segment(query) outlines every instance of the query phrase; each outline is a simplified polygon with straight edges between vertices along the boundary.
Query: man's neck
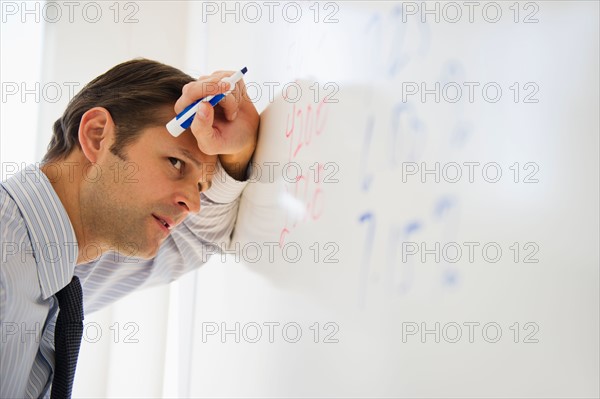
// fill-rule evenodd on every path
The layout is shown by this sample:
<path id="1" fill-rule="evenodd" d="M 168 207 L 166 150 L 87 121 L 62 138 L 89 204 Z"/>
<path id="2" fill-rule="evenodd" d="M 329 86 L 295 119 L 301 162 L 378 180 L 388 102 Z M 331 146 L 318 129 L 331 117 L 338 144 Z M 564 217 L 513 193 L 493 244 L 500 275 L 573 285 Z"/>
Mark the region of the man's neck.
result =
<path id="1" fill-rule="evenodd" d="M 83 172 L 84 166 L 86 161 L 76 160 L 68 158 L 63 160 L 44 164 L 40 167 L 41 171 L 47 176 L 66 211 L 76 236 L 78 248 L 78 254 L 76 265 L 87 263 L 93 260 L 90 256 L 98 257 L 107 250 L 102 245 L 101 253 L 98 253 L 98 243 L 93 240 L 89 231 L 86 231 L 84 223 L 81 216 L 80 188 L 83 177 Z M 87 247 L 90 242 L 94 242 L 94 251 L 86 251 Z"/>

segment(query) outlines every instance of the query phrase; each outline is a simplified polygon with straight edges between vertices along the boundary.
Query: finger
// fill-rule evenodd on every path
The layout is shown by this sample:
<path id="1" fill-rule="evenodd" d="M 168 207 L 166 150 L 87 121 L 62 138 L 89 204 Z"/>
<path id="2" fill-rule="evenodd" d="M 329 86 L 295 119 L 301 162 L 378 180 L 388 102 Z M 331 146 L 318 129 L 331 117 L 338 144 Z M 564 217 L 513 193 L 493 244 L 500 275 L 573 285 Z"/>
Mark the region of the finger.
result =
<path id="1" fill-rule="evenodd" d="M 199 147 L 202 152 L 208 155 L 215 155 L 215 149 L 211 143 L 215 141 L 212 138 L 214 134 L 213 128 L 214 116 L 214 111 L 212 106 L 205 102 L 200 102 L 198 109 L 190 127 L 192 132 L 196 139 Z"/>
<path id="2" fill-rule="evenodd" d="M 233 121 L 236 117 L 239 109 L 240 104 L 239 99 L 239 91 L 234 91 L 223 98 L 218 104 L 222 109 L 226 119 L 229 121 Z"/>
<path id="3" fill-rule="evenodd" d="M 182 96 L 177 100 L 174 108 L 176 113 L 180 113 L 187 106 L 198 99 L 211 95 L 222 93 L 228 89 L 228 85 L 220 82 L 223 78 L 231 75 L 231 72 L 225 71 L 220 71 L 214 73 L 208 77 L 204 77 L 195 81 L 186 84 L 182 89 Z"/>
<path id="4" fill-rule="evenodd" d="M 250 101 L 247 95 L 245 84 L 242 79 L 236 83 L 233 91 L 217 104 L 223 109 L 226 120 L 233 121 L 239 112 L 244 106 L 244 102 Z"/>
<path id="5" fill-rule="evenodd" d="M 227 90 L 227 85 L 219 82 L 219 79 L 206 79 L 208 80 L 190 82 L 183 87 L 181 97 L 176 102 L 174 108 L 176 113 L 180 113 L 187 106 L 197 100 L 204 97 L 221 93 Z"/>

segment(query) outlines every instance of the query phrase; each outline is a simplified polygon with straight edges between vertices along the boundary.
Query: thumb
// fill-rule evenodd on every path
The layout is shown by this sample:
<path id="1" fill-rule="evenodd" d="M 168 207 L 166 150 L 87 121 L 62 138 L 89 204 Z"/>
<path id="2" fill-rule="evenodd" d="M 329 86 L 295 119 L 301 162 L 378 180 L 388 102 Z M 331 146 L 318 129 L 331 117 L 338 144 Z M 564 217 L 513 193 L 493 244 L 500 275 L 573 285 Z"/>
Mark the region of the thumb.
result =
<path id="1" fill-rule="evenodd" d="M 214 155 L 214 144 L 212 139 L 214 135 L 213 133 L 214 109 L 208 102 L 200 102 L 198 109 L 190 127 L 193 135 L 194 135 L 202 152 L 208 155 Z"/>

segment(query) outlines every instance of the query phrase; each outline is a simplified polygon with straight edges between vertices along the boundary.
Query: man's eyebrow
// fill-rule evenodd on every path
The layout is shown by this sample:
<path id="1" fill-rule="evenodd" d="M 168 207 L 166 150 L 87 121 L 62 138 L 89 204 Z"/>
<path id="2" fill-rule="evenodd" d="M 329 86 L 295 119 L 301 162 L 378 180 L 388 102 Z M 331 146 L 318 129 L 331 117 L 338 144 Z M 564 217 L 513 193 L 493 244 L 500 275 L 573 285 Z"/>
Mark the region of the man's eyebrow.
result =
<path id="1" fill-rule="evenodd" d="M 183 148 L 179 147 L 181 148 L 178 148 L 181 155 L 186 158 L 190 161 L 195 164 L 198 169 L 202 170 L 202 163 L 193 156 L 187 149 Z M 210 179 L 206 182 L 202 183 L 207 186 L 206 190 L 210 189 L 212 185 L 212 179 Z M 202 191 L 206 191 L 204 190 L 199 190 Z"/>
<path id="2" fill-rule="evenodd" d="M 180 154 L 181 154 L 190 161 L 192 161 L 198 169 L 202 169 L 202 163 L 193 156 L 187 149 L 183 148 L 179 148 L 179 150 Z"/>

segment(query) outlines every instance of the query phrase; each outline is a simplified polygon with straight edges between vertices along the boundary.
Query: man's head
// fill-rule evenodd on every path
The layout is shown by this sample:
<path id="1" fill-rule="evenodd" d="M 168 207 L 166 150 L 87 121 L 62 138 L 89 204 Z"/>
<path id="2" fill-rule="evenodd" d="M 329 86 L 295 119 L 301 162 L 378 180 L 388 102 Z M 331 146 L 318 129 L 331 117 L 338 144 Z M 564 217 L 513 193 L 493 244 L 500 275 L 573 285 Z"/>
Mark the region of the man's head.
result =
<path id="1" fill-rule="evenodd" d="M 182 86 L 195 79 L 174 68 L 154 61 L 142 59 L 129 61 L 116 66 L 86 85 L 70 102 L 62 117 L 54 125 L 54 134 L 44 159 L 45 169 L 63 202 L 76 231 L 80 245 L 99 247 L 103 250 L 115 250 L 126 255 L 148 258 L 154 256 L 171 229 L 180 222 L 191 212 L 198 212 L 200 207 L 200 193 L 209 187 L 217 156 L 209 156 L 201 152 L 193 135 L 188 131 L 177 138 L 172 137 L 164 125 L 175 116 L 173 105 L 181 95 Z M 76 177 L 69 182 L 63 172 L 60 179 L 54 179 L 50 164 L 60 166 L 61 170 L 72 168 Z M 93 249 L 83 257 L 91 261 L 96 255 Z"/>
<path id="2" fill-rule="evenodd" d="M 102 107 L 108 110 L 116 126 L 115 143 L 111 149 L 114 154 L 123 158 L 123 150 L 129 143 L 133 142 L 145 127 L 161 125 L 163 115 L 158 115 L 156 111 L 166 105 L 172 106 L 181 95 L 182 87 L 195 79 L 175 68 L 155 61 L 144 59 L 135 59 L 117 65 L 88 83 L 69 103 L 64 113 L 54 124 L 54 133 L 43 162 L 54 162 L 65 158 L 76 148 L 81 148 L 78 138 L 81 119 L 84 113 L 93 107 Z"/>

